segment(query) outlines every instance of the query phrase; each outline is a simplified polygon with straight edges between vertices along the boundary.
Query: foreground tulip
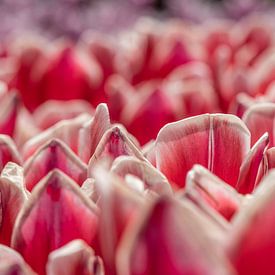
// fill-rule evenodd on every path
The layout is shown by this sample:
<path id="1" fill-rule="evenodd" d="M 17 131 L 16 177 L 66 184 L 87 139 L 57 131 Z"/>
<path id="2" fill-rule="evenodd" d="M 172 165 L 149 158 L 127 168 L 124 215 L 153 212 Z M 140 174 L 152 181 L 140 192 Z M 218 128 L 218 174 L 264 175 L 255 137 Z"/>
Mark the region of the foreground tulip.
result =
<path id="1" fill-rule="evenodd" d="M 104 275 L 104 270 L 102 264 L 101 258 L 95 256 L 93 250 L 84 242 L 80 240 L 74 240 L 66 245 L 52 252 L 49 256 L 47 264 L 47 274 L 57 275 L 68 274 L 76 274 L 99 275 Z"/>
<path id="2" fill-rule="evenodd" d="M 220 114 L 214 115 L 205 114 L 200 116 L 194 117 L 166 125 L 159 133 L 157 138 L 155 151 L 157 168 L 167 176 L 169 180 L 181 187 L 185 185 L 185 180 L 187 172 L 191 169 L 194 164 L 201 164 L 220 177 L 230 185 L 235 186 L 238 179 L 240 166 L 245 156 L 248 152 L 250 147 L 250 134 L 244 123 L 239 119 L 233 116 Z"/>
<path id="3" fill-rule="evenodd" d="M 233 274 L 223 255 L 218 253 L 219 247 L 214 245 L 208 246 L 209 237 L 200 228 L 211 225 L 205 220 L 195 214 L 193 209 L 189 206 L 164 197 L 159 199 L 151 206 L 147 209 L 145 214 L 136 223 L 136 224 L 127 231 L 119 249 L 118 260 L 118 274 L 125 274 L 168 274 Z M 201 255 L 205 249 L 209 250 L 208 253 Z M 194 238 L 196 238 L 196 246 L 194 246 Z"/>
<path id="4" fill-rule="evenodd" d="M 274 216 L 271 210 L 274 205 L 274 171 L 272 171 L 264 180 L 261 185 L 255 193 L 254 197 L 250 200 L 246 207 L 241 210 L 234 221 L 232 233 L 229 239 L 229 252 L 238 274 L 274 274 L 275 270 L 275 266 L 273 261 L 275 250 L 272 228 L 274 221 Z"/>
<path id="5" fill-rule="evenodd" d="M 82 194 L 75 183 L 61 172 L 55 170 L 40 182 L 33 192 L 31 198 L 20 213 L 14 228 L 12 240 L 12 247 L 18 251 L 23 256 L 26 261 L 34 270 L 40 274 L 45 274 L 45 267 L 47 260 L 48 254 L 52 251 L 62 246 L 68 242 L 74 239 L 80 238 L 84 240 L 89 244 L 93 243 L 97 229 L 98 219 L 98 215 L 96 207 Z"/>

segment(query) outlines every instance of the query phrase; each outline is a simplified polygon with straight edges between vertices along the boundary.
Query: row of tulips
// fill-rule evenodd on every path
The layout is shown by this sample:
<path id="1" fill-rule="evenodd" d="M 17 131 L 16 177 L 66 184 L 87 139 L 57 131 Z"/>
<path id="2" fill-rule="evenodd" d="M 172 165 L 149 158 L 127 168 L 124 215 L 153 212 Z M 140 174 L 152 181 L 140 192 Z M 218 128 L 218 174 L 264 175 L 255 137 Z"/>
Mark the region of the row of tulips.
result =
<path id="1" fill-rule="evenodd" d="M 0 61 L 1 72 L 0 105 L 0 274 L 32 274 L 149 275 L 242 275 L 275 274 L 275 243 L 273 235 L 275 196 L 275 140 L 274 53 L 273 31 L 269 24 L 262 25 L 256 21 L 245 21 L 234 26 L 229 22 L 222 22 L 218 25 L 197 26 L 174 22 L 164 24 L 146 21 L 140 23 L 133 32 L 122 34 L 119 41 L 96 35 L 86 36 L 76 45 L 65 42 L 11 41 L 4 43 Z M 156 25 L 164 30 L 161 36 L 156 30 Z"/>
<path id="2" fill-rule="evenodd" d="M 1 204 L 0 265 L 1 274 L 105 274 L 198 274 L 274 274 L 275 243 L 272 230 L 275 219 L 273 208 L 275 204 L 275 172 L 267 173 L 275 164 L 275 153 L 272 140 L 275 111 L 275 104 L 259 104 L 247 110 L 242 120 L 236 116 L 228 114 L 202 114 L 165 125 L 159 132 L 156 141 L 141 147 L 138 142 L 122 125 L 111 123 L 107 106 L 100 103 L 93 114 L 86 113 L 71 119 L 61 119 L 71 113 L 71 109 L 61 108 L 64 103 L 59 102 L 62 113 L 59 117 L 48 108 L 47 119 L 61 120 L 27 141 L 19 148 L 8 135 L 0 135 L 1 174 L 0 181 Z M 24 132 L 30 130 L 27 120 L 20 122 L 21 116 L 2 116 L 2 131 L 6 132 L 15 124 L 14 139 L 20 142 Z M 3 91 L 3 106 L 8 108 L 5 114 L 14 114 L 13 104 L 6 104 L 8 98 L 14 99 L 14 94 Z"/>

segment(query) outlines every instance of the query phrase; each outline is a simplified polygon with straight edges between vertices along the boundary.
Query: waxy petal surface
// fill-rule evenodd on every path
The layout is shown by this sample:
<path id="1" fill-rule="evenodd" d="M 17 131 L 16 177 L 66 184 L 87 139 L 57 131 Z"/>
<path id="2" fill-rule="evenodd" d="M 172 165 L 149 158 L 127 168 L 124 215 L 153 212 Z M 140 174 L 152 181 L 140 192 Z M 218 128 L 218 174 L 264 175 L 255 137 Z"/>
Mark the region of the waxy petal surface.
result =
<path id="1" fill-rule="evenodd" d="M 230 220 L 239 209 L 241 205 L 241 196 L 230 186 L 211 173 L 201 165 L 195 165 L 192 170 L 188 173 L 187 178 L 187 182 L 185 192 L 190 194 L 195 200 L 197 204 L 205 203 L 210 206 L 228 220 Z M 194 191 L 199 196 L 194 196 L 193 193 Z"/>
<path id="2" fill-rule="evenodd" d="M 209 274 L 233 274 L 230 267 L 221 252 L 218 244 L 213 243 L 207 236 L 203 226 L 202 222 L 197 216 L 189 207 L 170 198 L 162 197 L 155 201 L 152 206 L 148 207 L 146 211 L 141 212 L 140 216 L 132 226 L 129 226 L 119 247 L 117 265 L 119 274 L 139 275 L 170 274 L 186 274 L 190 275 Z M 208 253 L 204 253 L 206 249 Z"/>
<path id="3" fill-rule="evenodd" d="M 94 116 L 90 121 L 86 123 L 80 131 L 79 136 L 78 154 L 83 161 L 87 163 L 95 151 L 97 146 L 101 139 L 104 134 L 111 126 L 108 108 L 106 104 L 99 104 L 96 109 Z"/>
<path id="4" fill-rule="evenodd" d="M 165 194 L 171 193 L 171 188 L 169 183 L 165 176 L 149 163 L 130 156 L 124 156 L 117 158 L 114 162 L 111 170 L 118 175 L 124 178 L 129 174 L 133 175 L 141 179 L 145 184 L 146 188 L 160 194 Z"/>
<path id="5" fill-rule="evenodd" d="M 39 274 L 45 274 L 45 267 L 49 253 L 74 239 L 82 239 L 90 245 L 93 243 L 97 229 L 98 223 L 98 217 L 97 210 L 94 204 L 83 195 L 75 183 L 63 173 L 57 170 L 54 170 L 38 184 L 17 220 L 13 233 L 12 240 L 12 247 L 18 251 L 24 258 L 29 265 Z"/>
<path id="6" fill-rule="evenodd" d="M 265 151 L 267 148 L 269 142 L 269 138 L 267 133 L 266 133 L 256 142 L 244 160 L 241 166 L 240 170 L 240 174 L 236 188 L 238 192 L 243 194 L 252 193 L 255 188 L 258 181 L 258 173 L 260 173 L 260 166 L 264 156 Z"/>
<path id="7" fill-rule="evenodd" d="M 130 137 L 122 127 L 118 126 L 113 126 L 112 128 L 105 132 L 100 141 L 94 153 L 89 162 L 88 169 L 88 175 L 92 175 L 92 171 L 96 164 L 99 160 L 107 157 L 113 160 L 118 157 L 123 155 L 130 156 L 134 156 L 141 160 L 147 161 L 146 160 L 140 151 L 130 138 Z"/>
<path id="8" fill-rule="evenodd" d="M 257 189 L 253 196 L 242 209 L 236 217 L 233 225 L 232 232 L 229 237 L 228 241 L 229 247 L 229 254 L 239 275 L 257 275 L 263 274 L 270 275 L 275 273 L 275 265 L 274 261 L 275 253 L 274 229 L 275 219 L 274 211 L 275 205 L 275 187 L 274 183 L 275 179 L 275 173 L 273 170 L 263 181 Z"/>
<path id="9" fill-rule="evenodd" d="M 81 240 L 74 240 L 62 247 L 50 253 L 49 256 L 47 266 L 47 275 L 100 275 L 104 275 L 104 271 L 101 259 L 94 255 L 94 250 Z"/>
<path id="10" fill-rule="evenodd" d="M 14 250 L 6 246 L 2 245 L 0 245 L 0 273 L 4 275 L 33 275 L 37 274 L 33 272 L 30 267 L 26 264 L 24 260 L 20 254 Z"/>
<path id="11" fill-rule="evenodd" d="M 241 120 L 233 115 L 215 114 L 212 115 L 206 114 L 194 117 L 168 124 L 161 129 L 156 140 L 156 167 L 167 176 L 167 178 L 181 187 L 185 185 L 185 180 L 187 172 L 191 169 L 194 164 L 201 164 L 229 184 L 235 187 L 239 174 L 239 169 L 244 158 L 250 147 L 250 134 L 248 130 Z"/>
<path id="12" fill-rule="evenodd" d="M 109 274 L 115 274 L 115 264 L 116 250 L 127 225 L 133 221 L 143 202 L 142 197 L 125 185 L 117 176 L 106 171 L 102 167 L 98 167 L 95 171 L 95 178 L 96 190 L 99 196 L 98 205 L 101 211 L 99 222 L 99 241 L 101 254 L 105 265 L 106 273 Z"/>
<path id="13" fill-rule="evenodd" d="M 22 162 L 21 157 L 12 139 L 8 136 L 4 135 L 0 135 L 0 171 L 2 171 L 2 170 L 7 163 L 11 161 L 12 162 L 19 164 Z"/>
<path id="14" fill-rule="evenodd" d="M 11 162 L 6 165 L 2 171 L 0 179 L 0 193 L 1 197 L 0 204 L 1 208 L 0 213 L 1 220 L 0 225 L 0 243 L 7 245 L 10 245 L 11 237 L 15 222 L 16 219 L 19 212 L 23 207 L 27 200 L 29 195 L 25 188 L 24 183 L 23 172 L 23 168 Z"/>
<path id="15" fill-rule="evenodd" d="M 80 160 L 70 149 L 66 144 L 61 141 L 57 139 L 53 139 L 40 148 L 33 156 L 29 158 L 25 164 L 24 170 L 26 186 L 31 191 L 38 182 L 51 171 L 56 168 L 60 170 L 70 177 L 81 186 L 86 178 L 87 172 L 87 165 Z"/>

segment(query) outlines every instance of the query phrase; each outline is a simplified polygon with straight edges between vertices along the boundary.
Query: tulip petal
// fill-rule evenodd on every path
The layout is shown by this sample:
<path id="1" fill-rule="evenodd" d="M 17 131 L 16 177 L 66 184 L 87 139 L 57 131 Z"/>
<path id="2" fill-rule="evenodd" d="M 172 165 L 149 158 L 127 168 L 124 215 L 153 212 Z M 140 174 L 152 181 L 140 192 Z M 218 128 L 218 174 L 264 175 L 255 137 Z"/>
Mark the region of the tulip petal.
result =
<path id="1" fill-rule="evenodd" d="M 23 168 L 11 162 L 6 165 L 2 171 L 0 179 L 1 208 L 0 213 L 1 211 L 0 241 L 1 244 L 10 245 L 11 237 L 16 218 L 19 212 L 28 198 L 28 194 L 25 188 L 23 180 Z"/>
<path id="2" fill-rule="evenodd" d="M 244 160 L 242 164 L 240 169 L 240 173 L 237 185 L 236 184 L 236 189 L 238 192 L 243 194 L 252 193 L 257 183 L 257 178 L 262 160 L 263 160 L 265 150 L 266 150 L 269 142 L 269 138 L 267 133 L 266 133 L 255 143 L 253 147 Z"/>
<path id="3" fill-rule="evenodd" d="M 8 136 L 4 135 L 0 135 L 0 171 L 2 171 L 2 170 L 7 163 L 11 161 L 12 162 L 19 164 L 21 164 L 22 161 L 19 153 L 12 139 Z"/>
<path id="4" fill-rule="evenodd" d="M 104 271 L 103 269 L 102 262 L 99 258 L 94 255 L 94 251 L 86 243 L 81 240 L 74 240 L 62 247 L 50 253 L 48 258 L 47 269 L 47 275 L 73 275 L 77 274 L 93 275 L 104 275 Z"/>
<path id="5" fill-rule="evenodd" d="M 25 179 L 28 190 L 32 190 L 37 183 L 53 169 L 57 168 L 72 178 L 76 182 L 81 186 L 85 179 L 87 174 L 87 167 L 70 149 L 66 144 L 61 141 L 57 139 L 52 139 L 38 150 L 33 156 L 29 158 L 25 164 L 24 168 Z"/>
<path id="6" fill-rule="evenodd" d="M 96 109 L 94 116 L 90 121 L 86 123 L 80 131 L 79 138 L 78 154 L 83 161 L 87 163 L 91 157 L 94 153 L 97 146 L 105 132 L 111 127 L 109 113 L 108 108 L 106 104 L 99 104 Z"/>
<path id="7" fill-rule="evenodd" d="M 85 195 L 86 196 L 90 199 L 96 204 L 99 198 L 98 193 L 96 190 L 95 184 L 95 180 L 92 178 L 87 178 L 82 185 L 80 189 Z"/>
<path id="8" fill-rule="evenodd" d="M 31 114 L 27 109 L 22 106 L 20 109 L 16 119 L 16 127 L 15 129 L 13 138 L 18 147 L 21 149 L 24 144 L 30 139 L 37 135 L 41 132 L 39 128 L 37 127 L 33 118 Z M 28 127 L 25 126 L 27 125 Z"/>
<path id="9" fill-rule="evenodd" d="M 248 274 L 253 275 L 258 275 L 262 274 L 269 275 L 275 274 L 275 265 L 274 261 L 275 253 L 274 229 L 275 219 L 274 211 L 275 203 L 275 187 L 274 183 L 275 177 L 275 173 L 273 170 L 263 181 L 254 193 L 254 197 L 249 200 L 236 217 L 233 225 L 232 232 L 228 240 L 229 248 L 229 254 L 236 269 L 239 275 L 244 275 Z"/>
<path id="10" fill-rule="evenodd" d="M 275 114 L 275 104 L 273 103 L 262 103 L 260 104 L 256 104 L 251 107 L 245 112 L 243 116 L 243 120 L 246 124 L 251 133 L 251 144 L 254 145 L 259 139 L 263 134 L 267 132 L 269 136 L 270 142 L 269 146 L 272 147 L 274 146 L 274 135 L 273 131 Z"/>
<path id="11" fill-rule="evenodd" d="M 166 175 L 168 179 L 181 187 L 185 185 L 185 179 L 187 172 L 191 169 L 194 164 L 201 164 L 229 184 L 235 187 L 239 174 L 239 169 L 244 157 L 248 151 L 250 146 L 250 135 L 248 130 L 241 120 L 233 115 L 215 114 L 211 115 L 206 114 L 189 118 L 176 122 L 168 124 L 161 129 L 156 140 L 156 160 L 157 168 Z"/>
<path id="12" fill-rule="evenodd" d="M 46 65 L 39 84 L 40 93 L 42 94 L 45 99 L 68 100 L 81 98 L 88 99 L 97 95 L 93 91 L 101 79 L 101 71 L 98 64 L 94 59 L 90 58 L 84 50 L 77 46 L 70 45 L 61 41 L 61 43 L 55 45 L 55 52 L 50 56 L 50 60 Z"/>
<path id="13" fill-rule="evenodd" d="M 64 245 L 74 239 L 82 239 L 90 245 L 92 244 L 97 230 L 98 218 L 97 210 L 93 203 L 84 196 L 74 182 L 59 170 L 55 170 L 50 173 L 37 185 L 24 209 L 20 213 L 16 222 L 12 238 L 12 247 L 18 251 L 35 271 L 40 274 L 45 274 L 45 265 L 47 261 L 48 254 L 52 251 Z"/>
<path id="14" fill-rule="evenodd" d="M 139 141 L 142 145 L 152 139 L 156 138 L 158 132 L 165 124 L 176 120 L 176 108 L 173 103 L 170 97 L 169 97 L 154 83 L 149 83 L 143 90 L 136 93 L 132 96 L 123 109 L 121 114 L 120 121 L 126 126 L 127 130 L 135 136 Z M 150 129 L 150 131 L 143 131 L 144 127 Z"/>
<path id="15" fill-rule="evenodd" d="M 42 129 L 46 129 L 52 126 L 56 123 L 62 120 L 67 119 L 72 119 L 82 113 L 86 113 L 91 114 L 93 113 L 93 109 L 91 105 L 86 101 L 77 99 L 75 100 L 63 101 L 53 100 L 49 100 L 44 103 L 37 108 L 33 114 L 33 116 L 38 126 Z"/>
<path id="16" fill-rule="evenodd" d="M 100 141 L 94 153 L 89 162 L 88 169 L 88 175 L 92 176 L 92 171 L 98 161 L 99 160 L 105 157 L 109 158 L 113 160 L 118 157 L 125 155 L 134 156 L 141 160 L 147 161 L 139 150 L 121 126 L 113 126 L 112 128 L 105 132 Z"/>
<path id="17" fill-rule="evenodd" d="M 4 275 L 32 275 L 36 274 L 31 269 L 25 262 L 21 255 L 14 250 L 6 246 L 2 245 L 0 245 L 0 273 Z"/>
<path id="18" fill-rule="evenodd" d="M 150 163 L 142 161 L 134 157 L 130 156 L 121 156 L 114 161 L 111 171 L 122 177 L 124 177 L 129 174 L 133 175 L 141 179 L 145 184 L 148 189 L 160 194 L 163 193 L 171 193 L 171 188 L 168 181 L 163 174 L 159 172 L 156 168 L 151 165 Z"/>
<path id="19" fill-rule="evenodd" d="M 75 118 L 67 120 L 63 120 L 39 134 L 30 139 L 24 146 L 22 150 L 22 154 L 25 160 L 26 159 L 33 155 L 36 150 L 45 143 L 55 138 L 59 139 L 66 143 L 75 153 L 77 153 L 78 141 L 78 135 L 79 131 L 85 122 L 87 122 L 91 117 L 87 114 L 83 114 Z"/>
<path id="20" fill-rule="evenodd" d="M 108 172 L 99 165 L 95 170 L 95 180 L 96 188 L 99 198 L 98 205 L 101 211 L 99 225 L 99 235 L 100 249 L 105 266 L 106 272 L 108 274 L 115 274 L 115 259 L 116 249 L 125 229 L 128 225 L 136 216 L 137 212 L 138 212 L 143 201 L 142 197 L 128 187 L 115 175 Z"/>
<path id="21" fill-rule="evenodd" d="M 117 263 L 117 270 L 118 274 L 144 275 L 171 274 L 175 275 L 180 274 L 190 274 L 194 275 L 207 274 L 233 274 L 231 269 L 220 250 L 219 245 L 209 238 L 204 229 L 206 225 L 198 218 L 197 213 L 186 205 L 166 197 L 161 197 L 144 211 L 140 212 L 140 217 L 128 227 L 120 244 L 118 252 Z"/>
<path id="22" fill-rule="evenodd" d="M 130 98 L 134 96 L 135 92 L 136 92 L 134 86 L 133 86 L 125 80 L 122 76 L 118 75 L 114 75 L 109 77 L 106 83 L 105 87 L 108 98 L 108 104 L 110 112 L 110 115 L 114 121 L 119 121 L 120 116 L 124 106 L 129 102 Z"/>
<path id="23" fill-rule="evenodd" d="M 12 92 L 14 93 L 9 93 L 5 95 L 3 99 L 2 98 L 0 103 L 1 107 L 0 118 L 0 132 L 1 134 L 5 134 L 11 136 L 13 136 L 15 130 L 16 124 L 16 120 L 19 109 L 21 103 L 17 94 L 18 93 Z"/>
<path id="24" fill-rule="evenodd" d="M 185 191 L 188 193 L 196 192 L 198 196 L 192 198 L 195 198 L 197 204 L 205 203 L 210 206 L 218 212 L 225 218 L 229 221 L 238 210 L 241 204 L 241 198 L 235 190 L 230 186 L 211 173 L 206 169 L 202 166 L 196 164 L 191 171 L 187 175 L 187 182 Z"/>

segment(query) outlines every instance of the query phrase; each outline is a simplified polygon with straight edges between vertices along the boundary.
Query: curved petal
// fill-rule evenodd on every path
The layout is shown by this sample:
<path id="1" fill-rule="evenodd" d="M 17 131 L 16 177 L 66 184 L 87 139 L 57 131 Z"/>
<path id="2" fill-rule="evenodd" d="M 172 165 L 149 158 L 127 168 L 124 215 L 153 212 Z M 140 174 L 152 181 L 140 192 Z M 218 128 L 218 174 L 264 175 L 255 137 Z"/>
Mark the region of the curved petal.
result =
<path id="1" fill-rule="evenodd" d="M 51 171 L 56 168 L 60 169 L 63 172 L 70 177 L 81 186 L 85 179 L 87 175 L 87 165 L 82 162 L 70 149 L 66 144 L 61 141 L 57 139 L 52 139 L 38 150 L 35 154 L 28 159 L 24 166 L 24 170 L 25 180 L 27 188 L 31 191 L 39 181 Z"/>
<path id="2" fill-rule="evenodd" d="M 22 154 L 24 159 L 26 159 L 33 155 L 36 150 L 45 143 L 49 141 L 54 138 L 59 139 L 66 143 L 76 154 L 77 152 L 79 131 L 82 127 L 84 123 L 88 121 L 91 117 L 87 114 L 83 114 L 73 119 L 66 120 L 62 120 L 46 130 L 35 136 L 25 143 L 22 149 Z"/>
<path id="3" fill-rule="evenodd" d="M 96 190 L 95 184 L 95 180 L 92 178 L 87 178 L 82 185 L 80 189 L 85 195 L 86 196 L 90 199 L 96 204 L 99 198 L 98 192 Z"/>
<path id="4" fill-rule="evenodd" d="M 275 147 L 273 147 L 269 149 L 265 152 L 264 159 L 264 173 L 267 173 L 268 171 L 269 170 L 275 168 Z"/>
<path id="5" fill-rule="evenodd" d="M 190 170 L 187 176 L 185 192 L 191 194 L 195 191 L 198 196 L 193 197 L 197 204 L 205 203 L 210 206 L 228 220 L 230 220 L 239 209 L 241 205 L 241 196 L 230 186 L 211 173 L 203 167 L 199 165 L 195 165 L 192 170 Z"/>
<path id="6" fill-rule="evenodd" d="M 115 256 L 117 247 L 126 228 L 130 222 L 134 220 L 143 202 L 143 198 L 131 189 L 126 186 L 117 176 L 106 171 L 100 166 L 95 171 L 95 183 L 99 198 L 98 203 L 98 207 L 100 208 L 99 235 L 100 250 L 105 266 L 107 274 L 115 274 Z"/>
<path id="7" fill-rule="evenodd" d="M 242 164 L 240 169 L 240 173 L 237 185 L 236 184 L 236 189 L 238 192 L 243 194 L 252 193 L 257 183 L 257 177 L 259 172 L 260 166 L 264 156 L 265 150 L 267 149 L 269 142 L 269 137 L 267 133 L 265 133 L 254 145 L 248 154 L 245 158 Z"/>
<path id="8" fill-rule="evenodd" d="M 133 86 L 129 83 L 121 76 L 117 74 L 116 74 L 109 77 L 106 82 L 105 87 L 108 99 L 108 104 L 110 111 L 110 115 L 114 121 L 119 121 L 123 108 L 128 101 L 129 103 L 130 98 L 134 96 L 135 92 L 136 92 L 134 86 Z"/>
<path id="9" fill-rule="evenodd" d="M 4 275 L 34 275 L 37 273 L 34 273 L 31 269 L 25 262 L 21 255 L 14 250 L 6 246 L 2 245 L 0 245 L 0 273 Z"/>
<path id="10" fill-rule="evenodd" d="M 156 200 L 148 207 L 140 212 L 140 216 L 128 227 L 120 244 L 117 259 L 117 270 L 118 274 L 144 275 L 171 274 L 191 274 L 196 275 L 205 274 L 220 274 L 233 274 L 231 269 L 220 249 L 218 244 L 209 238 L 204 229 L 209 224 L 204 222 L 197 216 L 196 212 L 184 204 L 167 197 L 161 197 Z"/>
<path id="11" fill-rule="evenodd" d="M 232 232 L 228 239 L 229 249 L 229 254 L 236 269 L 239 275 L 244 275 L 248 274 L 253 275 L 263 274 L 270 275 L 275 274 L 275 265 L 274 261 L 275 253 L 274 228 L 275 218 L 274 212 L 275 204 L 275 187 L 274 183 L 275 177 L 275 173 L 273 170 L 263 181 L 257 189 L 253 196 L 242 209 L 236 217 L 233 225 Z"/>
<path id="12" fill-rule="evenodd" d="M 156 138 L 156 136 L 161 127 L 170 122 L 175 121 L 177 117 L 175 108 L 172 102 L 171 97 L 169 97 L 162 91 L 162 87 L 157 87 L 155 83 L 149 83 L 143 90 L 139 91 L 133 95 L 124 107 L 121 113 L 120 121 L 126 126 L 127 130 L 131 133 L 138 139 L 141 144 L 144 144 L 150 140 Z M 144 131 L 144 128 L 151 130 L 149 131 Z"/>
<path id="13" fill-rule="evenodd" d="M 82 239 L 90 245 L 93 243 L 97 229 L 98 223 L 98 217 L 97 210 L 93 203 L 82 194 L 75 182 L 74 182 L 64 174 L 58 170 L 54 170 L 43 179 L 40 182 L 34 190 L 28 202 L 17 218 L 12 237 L 12 247 L 18 251 L 35 271 L 40 274 L 45 274 L 45 265 L 47 261 L 48 254 L 52 251 L 64 245 L 70 241 L 77 238 Z"/>
<path id="14" fill-rule="evenodd" d="M 162 173 L 161 173 L 154 167 L 150 163 L 139 160 L 135 157 L 129 156 L 121 156 L 114 161 L 111 171 L 112 171 L 122 177 L 124 177 L 129 174 L 131 174 L 141 179 L 145 184 L 148 189 L 160 194 L 165 194 L 171 193 L 171 188 L 168 181 Z"/>
<path id="15" fill-rule="evenodd" d="M 274 146 L 274 128 L 275 108 L 275 104 L 273 103 L 263 103 L 259 104 L 256 104 L 251 107 L 245 112 L 243 116 L 243 120 L 246 124 L 251 133 L 251 142 L 253 146 L 259 139 L 263 134 L 267 132 L 269 136 L 270 142 L 269 146 L 272 147 Z"/>
<path id="16" fill-rule="evenodd" d="M 52 126 L 56 123 L 62 120 L 67 119 L 71 119 L 83 113 L 92 114 L 94 111 L 92 106 L 86 101 L 78 99 L 73 100 L 65 101 L 49 100 L 44 103 L 37 108 L 33 114 L 34 119 L 38 126 L 42 129 L 46 129 Z"/>
<path id="17" fill-rule="evenodd" d="M 97 95 L 94 92 L 102 78 L 101 70 L 97 62 L 93 58 L 89 58 L 88 53 L 82 48 L 80 48 L 79 44 L 73 45 L 63 40 L 55 44 L 54 51 L 50 55 L 40 79 L 38 88 L 44 99 L 68 100 L 81 98 L 94 100 Z"/>
<path id="18" fill-rule="evenodd" d="M 88 175 L 92 176 L 92 171 L 98 161 L 103 158 L 107 157 L 113 160 L 118 157 L 123 155 L 127 155 L 134 156 L 141 160 L 148 161 L 144 157 L 141 152 L 132 141 L 122 127 L 118 126 L 113 126 L 112 128 L 105 132 L 100 141 L 94 153 L 89 162 L 88 167 Z"/>
<path id="19" fill-rule="evenodd" d="M 239 169 L 244 158 L 250 147 L 250 133 L 242 121 L 238 118 L 232 115 L 218 114 L 204 114 L 168 124 L 161 129 L 156 140 L 156 167 L 167 176 L 169 180 L 181 187 L 185 185 L 185 180 L 187 172 L 191 169 L 194 164 L 200 164 L 208 169 L 229 184 L 235 187 L 239 174 Z"/>
<path id="20" fill-rule="evenodd" d="M 13 136 L 15 130 L 17 117 L 21 102 L 17 93 L 13 92 L 14 93 L 7 93 L 1 100 L 0 104 L 1 108 L 0 115 L 0 132 L 1 134 L 5 134 L 11 136 Z"/>
<path id="21" fill-rule="evenodd" d="M 102 262 L 100 258 L 94 255 L 94 250 L 81 240 L 74 240 L 60 248 L 50 253 L 48 258 L 47 267 L 47 275 L 73 275 L 77 274 L 93 275 L 104 275 L 104 271 Z"/>
<path id="22" fill-rule="evenodd" d="M 111 126 L 108 108 L 106 104 L 101 103 L 97 107 L 93 118 L 89 122 L 85 123 L 80 131 L 79 135 L 78 154 L 83 161 L 87 163 L 95 151 L 97 146 L 101 139 L 104 134 Z"/>
<path id="23" fill-rule="evenodd" d="M 11 161 L 12 162 L 19 164 L 23 163 L 22 162 L 21 157 L 12 139 L 8 136 L 4 135 L 0 135 L 0 171 L 2 171 L 2 170 L 7 163 Z"/>
<path id="24" fill-rule="evenodd" d="M 24 204 L 27 200 L 29 195 L 26 190 L 24 184 L 23 172 L 23 168 L 11 162 L 6 165 L 2 171 L 0 179 L 0 193 L 1 197 L 0 204 L 0 216 L 1 220 L 0 227 L 0 242 L 6 245 L 10 245 L 11 237 L 15 222 L 16 219 L 19 212 L 23 207 Z"/>

